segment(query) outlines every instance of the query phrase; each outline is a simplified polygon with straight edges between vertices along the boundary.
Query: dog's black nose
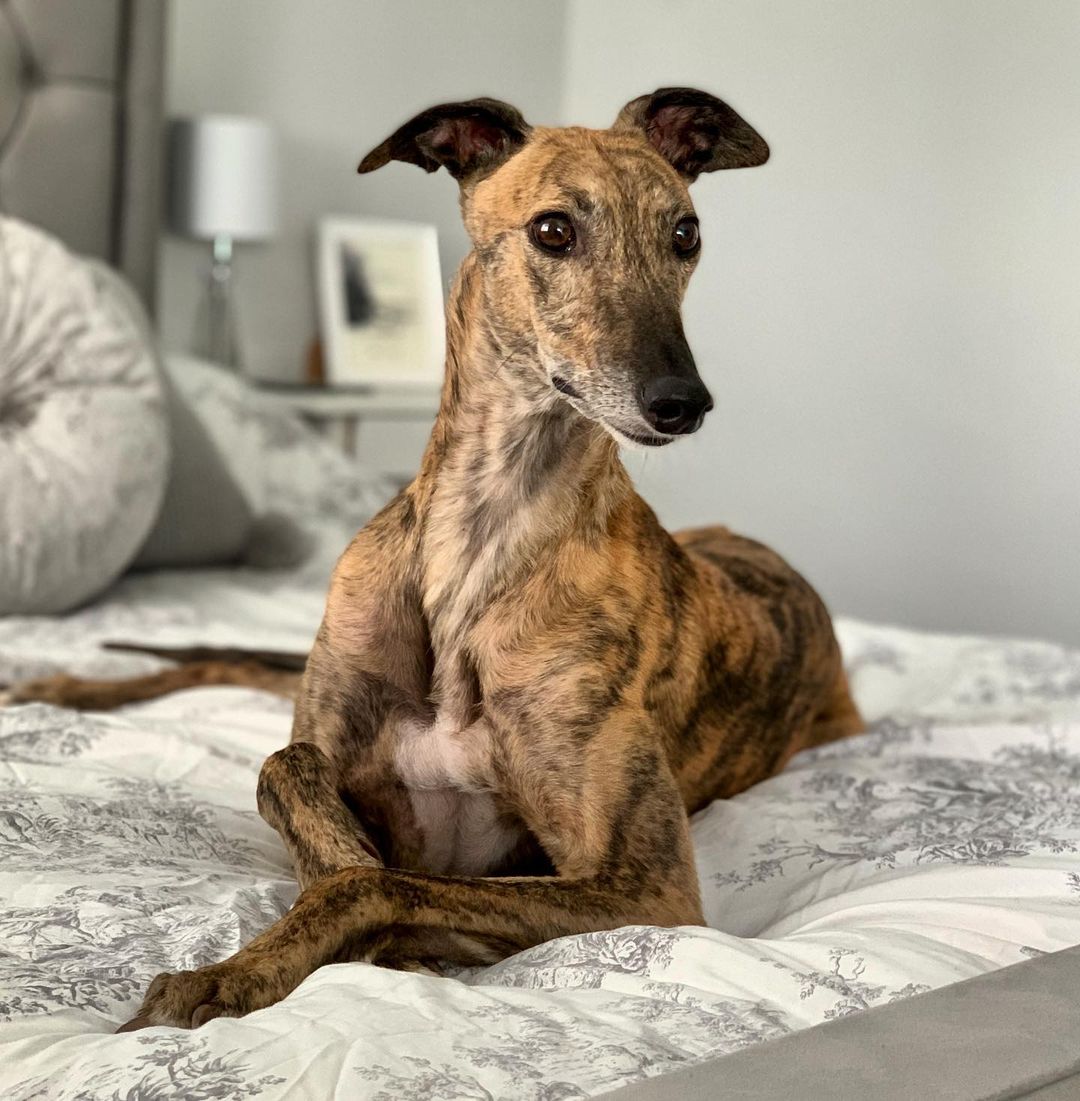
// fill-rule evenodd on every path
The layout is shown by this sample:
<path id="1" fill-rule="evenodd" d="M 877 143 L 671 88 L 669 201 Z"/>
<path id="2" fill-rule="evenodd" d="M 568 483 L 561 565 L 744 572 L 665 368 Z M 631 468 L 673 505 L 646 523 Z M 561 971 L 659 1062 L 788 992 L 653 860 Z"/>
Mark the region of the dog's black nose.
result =
<path id="1" fill-rule="evenodd" d="M 699 428 L 706 413 L 714 407 L 711 396 L 703 384 L 697 379 L 689 379 L 673 376 L 665 376 L 646 382 L 641 391 L 641 409 L 649 424 L 659 432 L 669 435 L 690 434 Z"/>

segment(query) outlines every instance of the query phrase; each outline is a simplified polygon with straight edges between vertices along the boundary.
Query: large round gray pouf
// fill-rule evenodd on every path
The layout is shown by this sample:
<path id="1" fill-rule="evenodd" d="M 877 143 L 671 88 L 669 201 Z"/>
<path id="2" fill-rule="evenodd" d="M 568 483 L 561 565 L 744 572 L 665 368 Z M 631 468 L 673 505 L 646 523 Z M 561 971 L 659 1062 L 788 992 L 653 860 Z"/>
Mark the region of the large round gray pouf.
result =
<path id="1" fill-rule="evenodd" d="M 115 579 L 135 556 L 154 521 L 163 496 L 168 470 L 168 435 L 163 386 L 155 357 L 126 298 L 113 280 L 36 228 L 14 219 L 0 218 L 0 614 L 62 612 L 90 599 Z"/>

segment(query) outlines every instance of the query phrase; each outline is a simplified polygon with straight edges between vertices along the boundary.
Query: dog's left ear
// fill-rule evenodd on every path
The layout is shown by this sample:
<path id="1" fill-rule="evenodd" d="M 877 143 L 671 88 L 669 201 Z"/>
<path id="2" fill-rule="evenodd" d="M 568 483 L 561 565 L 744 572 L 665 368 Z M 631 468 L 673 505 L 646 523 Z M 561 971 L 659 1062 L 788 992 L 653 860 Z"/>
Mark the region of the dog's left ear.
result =
<path id="1" fill-rule="evenodd" d="M 468 101 L 439 105 L 417 115 L 364 157 L 358 168 L 359 173 L 371 172 L 393 160 L 416 164 L 431 173 L 444 166 L 464 187 L 496 169 L 526 142 L 530 129 L 521 114 L 509 104 L 489 98 L 478 98 Z"/>
<path id="2" fill-rule="evenodd" d="M 702 172 L 755 166 L 765 163 L 769 156 L 769 147 L 763 138 L 727 104 L 706 92 L 688 88 L 664 88 L 629 102 L 620 112 L 612 128 L 616 131 L 641 130 L 653 146 L 681 174 L 691 182 Z"/>

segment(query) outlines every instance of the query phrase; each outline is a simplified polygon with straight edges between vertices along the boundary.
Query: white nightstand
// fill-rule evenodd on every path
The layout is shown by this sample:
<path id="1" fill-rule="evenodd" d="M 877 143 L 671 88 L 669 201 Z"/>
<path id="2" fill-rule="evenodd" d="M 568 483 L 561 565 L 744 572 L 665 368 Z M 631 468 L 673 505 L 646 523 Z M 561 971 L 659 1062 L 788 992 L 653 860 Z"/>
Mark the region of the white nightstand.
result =
<path id="1" fill-rule="evenodd" d="M 258 384 L 258 391 L 266 399 L 308 419 L 337 441 L 347 455 L 361 457 L 398 482 L 408 482 L 415 473 L 423 447 L 439 407 L 440 391 L 436 387 L 380 388 L 335 388 L 322 386 Z M 408 428 L 402 431 L 402 421 Z"/>

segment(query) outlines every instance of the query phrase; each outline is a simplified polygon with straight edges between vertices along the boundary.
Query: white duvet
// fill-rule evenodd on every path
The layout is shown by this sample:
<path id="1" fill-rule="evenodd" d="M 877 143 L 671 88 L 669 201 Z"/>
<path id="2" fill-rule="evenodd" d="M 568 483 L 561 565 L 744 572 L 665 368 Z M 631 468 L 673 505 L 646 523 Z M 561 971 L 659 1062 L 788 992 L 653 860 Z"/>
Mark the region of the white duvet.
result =
<path id="1" fill-rule="evenodd" d="M 632 928 L 560 939 L 493 966 L 446 978 L 346 963 L 318 970 L 282 1003 L 239 1020 L 217 1019 L 195 1032 L 159 1028 L 117 1036 L 112 1031 L 133 1014 L 151 977 L 159 970 L 196 967 L 228 955 L 286 910 L 297 893 L 282 844 L 254 811 L 255 778 L 263 757 L 288 740 L 290 705 L 265 695 L 237 689 L 198 689 L 113 714 L 84 716 L 39 705 L 0 710 L 0 1022 L 0 1096 L 7 1098 L 203 1098 L 562 1099 L 596 1095 L 628 1082 L 1080 942 L 1080 655 L 1052 645 L 933 636 L 844 622 L 840 629 L 853 684 L 873 732 L 796 758 L 781 776 L 696 816 L 694 835 L 709 928 Z M 0 679 L 61 666 L 105 673 L 142 669 L 150 660 L 102 654 L 95 642 L 108 636 L 305 646 L 321 613 L 321 587 L 275 576 L 223 573 L 129 578 L 106 603 L 63 620 L 0 620 Z"/>

